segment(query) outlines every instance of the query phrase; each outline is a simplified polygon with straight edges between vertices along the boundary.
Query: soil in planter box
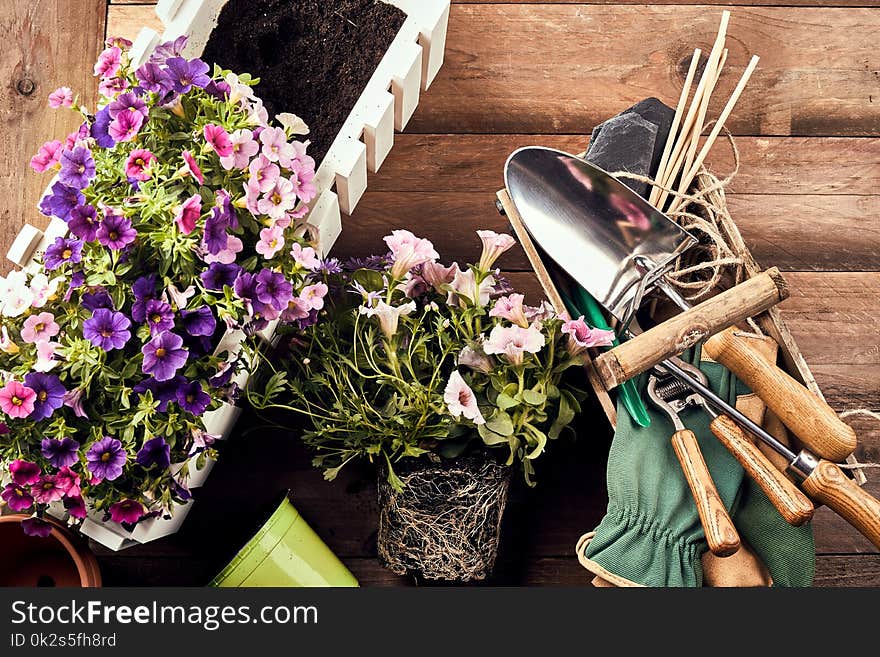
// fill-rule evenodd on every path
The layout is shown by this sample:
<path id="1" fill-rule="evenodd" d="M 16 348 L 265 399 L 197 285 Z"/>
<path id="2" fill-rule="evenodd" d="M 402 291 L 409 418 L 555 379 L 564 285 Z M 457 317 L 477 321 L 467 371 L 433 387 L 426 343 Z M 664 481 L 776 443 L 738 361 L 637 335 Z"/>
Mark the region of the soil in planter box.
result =
<path id="1" fill-rule="evenodd" d="M 271 120 L 280 112 L 292 112 L 304 119 L 309 126 L 310 154 L 320 163 L 407 16 L 395 6 L 376 0 L 229 0 L 222 10 L 203 54 L 205 61 L 239 73 L 249 73 L 262 79 L 255 91 L 263 100 Z"/>

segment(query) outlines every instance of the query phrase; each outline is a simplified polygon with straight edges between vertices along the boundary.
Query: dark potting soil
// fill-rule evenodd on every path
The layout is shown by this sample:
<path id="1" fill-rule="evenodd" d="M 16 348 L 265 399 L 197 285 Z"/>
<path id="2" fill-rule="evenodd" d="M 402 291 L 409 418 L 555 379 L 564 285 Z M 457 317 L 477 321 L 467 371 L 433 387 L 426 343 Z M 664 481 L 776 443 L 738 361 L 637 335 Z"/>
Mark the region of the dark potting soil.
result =
<path id="1" fill-rule="evenodd" d="M 278 113 L 290 112 L 299 116 L 309 125 L 310 153 L 318 163 L 323 159 L 373 73 L 407 17 L 398 7 L 376 0 L 229 0 L 222 10 L 203 54 L 204 61 L 238 73 L 248 73 L 262 79 L 254 91 L 262 98 L 271 119 Z"/>

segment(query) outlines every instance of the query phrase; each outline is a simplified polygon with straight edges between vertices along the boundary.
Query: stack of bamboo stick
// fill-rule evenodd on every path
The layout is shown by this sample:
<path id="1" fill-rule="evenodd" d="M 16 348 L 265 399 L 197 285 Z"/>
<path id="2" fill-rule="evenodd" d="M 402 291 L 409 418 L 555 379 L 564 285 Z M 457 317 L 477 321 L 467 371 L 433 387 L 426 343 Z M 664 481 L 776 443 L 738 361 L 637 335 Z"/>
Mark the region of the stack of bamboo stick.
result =
<path id="1" fill-rule="evenodd" d="M 662 211 L 673 213 L 687 204 L 680 196 L 670 195 L 669 189 L 674 189 L 680 194 L 686 193 L 721 131 L 758 62 L 759 57 L 753 55 L 730 98 L 715 122 L 701 149 L 697 150 L 704 127 L 710 99 L 726 62 L 728 51 L 725 47 L 726 35 L 730 12 L 724 10 L 716 39 L 706 61 L 702 74 L 689 104 L 688 99 L 702 53 L 701 49 L 696 49 L 693 55 L 673 120 L 668 138 L 663 151 L 649 199 L 650 203 Z"/>

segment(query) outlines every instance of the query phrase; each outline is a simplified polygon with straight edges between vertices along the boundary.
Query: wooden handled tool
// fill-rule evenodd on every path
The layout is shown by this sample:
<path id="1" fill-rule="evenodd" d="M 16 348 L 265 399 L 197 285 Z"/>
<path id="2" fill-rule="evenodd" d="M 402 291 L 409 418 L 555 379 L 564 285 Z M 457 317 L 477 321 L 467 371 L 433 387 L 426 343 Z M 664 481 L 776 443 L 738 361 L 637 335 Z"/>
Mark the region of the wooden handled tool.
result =
<path id="1" fill-rule="evenodd" d="M 738 461 L 749 475 L 759 486 L 787 522 L 794 526 L 799 526 L 809 521 L 814 514 L 814 505 L 810 500 L 785 474 L 775 467 L 764 453 L 750 440 L 746 434 L 733 420 L 726 416 L 720 415 L 713 419 L 710 426 L 713 433 Z"/>
<path id="2" fill-rule="evenodd" d="M 672 437 L 672 445 L 683 471 L 696 504 L 697 509 L 705 534 L 708 545 L 712 553 L 721 557 L 730 556 L 739 550 L 741 544 L 739 536 L 713 481 L 699 447 L 695 434 L 691 430 L 683 429 L 675 432 Z"/>
<path id="3" fill-rule="evenodd" d="M 822 459 L 813 466 L 812 473 L 803 480 L 802 487 L 813 499 L 826 505 L 846 520 L 872 542 L 874 546 L 880 548 L 880 502 L 852 480 L 835 463 Z"/>
<path id="4" fill-rule="evenodd" d="M 741 380 L 748 385 L 800 440 L 803 444 L 818 455 L 831 461 L 842 461 L 853 452 L 857 445 L 857 440 L 854 430 L 839 418 L 832 408 L 823 400 L 798 382 L 738 336 L 736 327 L 732 327 L 713 336 L 706 341 L 703 348 L 706 354 L 729 369 Z"/>

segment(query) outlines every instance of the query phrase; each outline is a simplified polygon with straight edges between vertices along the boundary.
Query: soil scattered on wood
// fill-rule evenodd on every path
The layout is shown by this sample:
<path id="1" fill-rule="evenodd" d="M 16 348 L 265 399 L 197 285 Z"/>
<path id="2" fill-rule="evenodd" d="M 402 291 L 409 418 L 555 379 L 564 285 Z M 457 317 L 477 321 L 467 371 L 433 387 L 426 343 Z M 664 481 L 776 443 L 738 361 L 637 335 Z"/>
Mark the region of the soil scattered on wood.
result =
<path id="1" fill-rule="evenodd" d="M 255 91 L 263 100 L 271 118 L 282 112 L 291 112 L 303 118 L 310 127 L 310 154 L 319 162 L 323 159 L 374 71 L 407 17 L 398 7 L 375 0 L 229 0 L 222 10 L 203 54 L 205 61 L 239 73 L 248 73 L 261 79 Z"/>

